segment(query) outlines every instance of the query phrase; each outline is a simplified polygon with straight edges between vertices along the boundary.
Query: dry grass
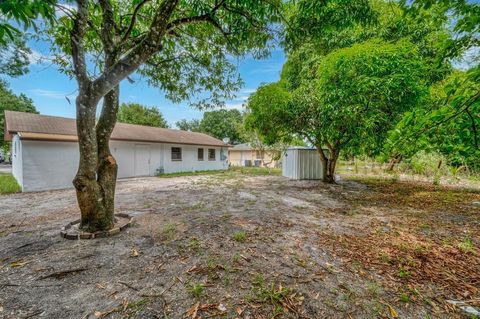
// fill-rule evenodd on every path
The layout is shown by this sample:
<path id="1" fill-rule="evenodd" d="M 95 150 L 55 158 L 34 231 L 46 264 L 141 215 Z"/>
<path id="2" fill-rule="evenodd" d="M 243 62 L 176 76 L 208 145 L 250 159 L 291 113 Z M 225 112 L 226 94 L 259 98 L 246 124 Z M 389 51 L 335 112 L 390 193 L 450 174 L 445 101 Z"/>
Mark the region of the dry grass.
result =
<path id="1" fill-rule="evenodd" d="M 427 184 L 355 177 L 330 186 L 317 181 L 291 181 L 275 175 L 260 176 L 234 170 L 224 174 L 126 180 L 118 184 L 116 210 L 135 215 L 135 225 L 126 232 L 112 238 L 75 242 L 63 240 L 58 235 L 60 227 L 78 216 L 73 190 L 0 196 L 0 306 L 13 318 L 40 313 L 49 318 L 143 318 L 279 318 L 465 318 L 464 313 L 445 301 L 449 299 L 461 300 L 475 306 L 479 299 L 480 273 L 480 220 L 475 202 L 480 201 L 479 191 L 453 187 L 441 187 Z M 86 270 L 69 273 L 63 278 L 44 277 L 56 272 L 81 267 Z"/>

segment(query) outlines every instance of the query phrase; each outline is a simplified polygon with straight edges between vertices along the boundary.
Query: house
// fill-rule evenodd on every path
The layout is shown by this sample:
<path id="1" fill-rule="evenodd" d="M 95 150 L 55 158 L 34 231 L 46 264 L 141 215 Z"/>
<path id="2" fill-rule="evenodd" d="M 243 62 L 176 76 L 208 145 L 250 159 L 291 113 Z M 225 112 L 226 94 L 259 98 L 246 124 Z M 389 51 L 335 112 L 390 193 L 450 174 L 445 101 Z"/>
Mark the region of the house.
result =
<path id="1" fill-rule="evenodd" d="M 228 154 L 229 160 L 229 164 L 232 166 L 243 166 L 274 167 L 278 167 L 280 163 L 278 161 L 280 150 L 275 150 L 267 149 L 259 147 L 254 147 L 249 143 L 245 143 L 243 144 L 239 144 L 229 148 Z"/>
<path id="2" fill-rule="evenodd" d="M 24 192 L 68 188 L 73 187 L 72 181 L 78 169 L 79 157 L 79 151 L 76 127 L 76 120 L 72 119 L 19 112 L 5 111 L 5 141 L 12 141 L 12 172 Z M 163 173 L 168 173 L 205 170 L 219 170 L 228 168 L 227 155 L 227 146 L 221 141 L 206 134 L 169 129 L 128 124 L 117 123 L 111 136 L 110 149 L 118 164 L 118 178 L 145 176 L 152 176 Z"/>
<path id="3" fill-rule="evenodd" d="M 308 180 L 323 179 L 323 166 L 317 149 L 313 148 L 296 146 L 288 148 L 282 155 L 282 176 L 297 180 Z M 328 157 L 328 151 L 324 150 L 325 151 Z"/>

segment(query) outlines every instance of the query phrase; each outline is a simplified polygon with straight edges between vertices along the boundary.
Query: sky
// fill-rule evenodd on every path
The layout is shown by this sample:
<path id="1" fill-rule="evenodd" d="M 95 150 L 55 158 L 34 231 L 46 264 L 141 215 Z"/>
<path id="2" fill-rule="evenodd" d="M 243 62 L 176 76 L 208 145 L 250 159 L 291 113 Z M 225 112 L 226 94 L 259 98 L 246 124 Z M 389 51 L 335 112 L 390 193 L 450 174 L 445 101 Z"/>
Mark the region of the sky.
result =
<path id="1" fill-rule="evenodd" d="M 15 94 L 23 93 L 33 100 L 35 106 L 41 114 L 75 118 L 75 101 L 77 86 L 76 81 L 61 73 L 48 59 L 50 52 L 48 43 L 40 41 L 34 42 L 30 41 L 29 45 L 32 50 L 30 72 L 23 76 L 16 78 L 6 78 Z M 120 88 L 120 102 L 134 102 L 149 106 L 157 106 L 171 127 L 175 128 L 175 122 L 181 119 L 198 119 L 202 117 L 203 112 L 190 107 L 187 102 L 175 104 L 166 99 L 163 92 L 157 88 L 150 87 L 143 78 L 133 77 L 136 83 L 131 83 L 126 80 L 122 81 Z M 269 58 L 261 60 L 256 60 L 250 57 L 245 58 L 237 62 L 239 72 L 244 83 L 243 88 L 237 92 L 236 100 L 227 101 L 226 108 L 235 108 L 241 110 L 243 104 L 251 93 L 261 84 L 277 81 L 280 76 L 280 72 L 285 59 L 284 52 L 280 49 L 272 51 Z"/>

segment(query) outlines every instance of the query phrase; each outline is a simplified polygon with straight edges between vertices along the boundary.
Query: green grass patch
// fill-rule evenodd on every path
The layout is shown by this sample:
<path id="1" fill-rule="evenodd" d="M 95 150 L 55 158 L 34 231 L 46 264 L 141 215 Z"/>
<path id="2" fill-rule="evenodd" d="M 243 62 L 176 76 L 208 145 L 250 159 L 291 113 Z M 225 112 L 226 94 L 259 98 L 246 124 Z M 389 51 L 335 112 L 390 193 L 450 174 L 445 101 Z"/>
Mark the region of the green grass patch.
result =
<path id="1" fill-rule="evenodd" d="M 281 175 L 281 168 L 273 168 L 271 169 L 263 167 L 231 167 L 226 170 L 206 170 L 196 171 L 182 172 L 161 174 L 157 176 L 161 178 L 166 178 L 188 176 L 215 175 L 222 175 L 228 177 L 233 177 L 237 174 L 253 176 L 279 175 Z"/>
<path id="2" fill-rule="evenodd" d="M 21 188 L 13 176 L 9 174 L 0 174 L 0 194 L 7 194 L 19 192 L 21 191 Z"/>
<path id="3" fill-rule="evenodd" d="M 233 166 L 229 168 L 229 171 L 233 172 L 237 172 L 246 175 L 262 176 L 269 175 L 281 175 L 281 169 L 279 168 L 254 167 L 249 167 Z"/>
<path id="4" fill-rule="evenodd" d="M 238 242 L 245 242 L 247 238 L 247 236 L 246 232 L 242 231 L 238 231 L 233 234 L 233 239 Z"/>
<path id="5" fill-rule="evenodd" d="M 187 290 L 190 294 L 196 298 L 200 298 L 202 294 L 204 291 L 204 285 L 200 283 L 191 283 L 187 284 Z"/>
<path id="6" fill-rule="evenodd" d="M 186 176 L 208 175 L 223 174 L 227 172 L 226 170 L 203 170 L 199 171 L 193 171 L 183 172 L 169 173 L 159 174 L 158 177 L 163 178 L 179 177 Z"/>

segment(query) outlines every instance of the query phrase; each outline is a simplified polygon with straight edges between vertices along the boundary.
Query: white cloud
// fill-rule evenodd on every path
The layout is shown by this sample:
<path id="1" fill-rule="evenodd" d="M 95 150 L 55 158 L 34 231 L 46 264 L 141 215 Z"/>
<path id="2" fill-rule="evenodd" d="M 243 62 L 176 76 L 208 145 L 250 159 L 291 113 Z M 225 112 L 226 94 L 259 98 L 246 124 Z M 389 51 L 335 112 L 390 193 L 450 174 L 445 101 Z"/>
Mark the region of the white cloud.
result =
<path id="1" fill-rule="evenodd" d="M 56 99 L 65 99 L 68 94 L 67 93 L 58 91 L 41 89 L 34 89 L 30 91 L 32 92 L 32 93 L 39 96 L 51 98 Z"/>
<path id="2" fill-rule="evenodd" d="M 251 95 L 250 94 L 255 92 L 258 89 L 252 88 L 247 88 L 240 90 L 240 93 L 245 94 Z"/>
<path id="3" fill-rule="evenodd" d="M 28 56 L 31 65 L 32 64 L 42 64 L 48 61 L 52 61 L 52 57 L 48 55 L 44 55 L 44 54 L 35 50 L 31 50 L 31 52 Z"/>

